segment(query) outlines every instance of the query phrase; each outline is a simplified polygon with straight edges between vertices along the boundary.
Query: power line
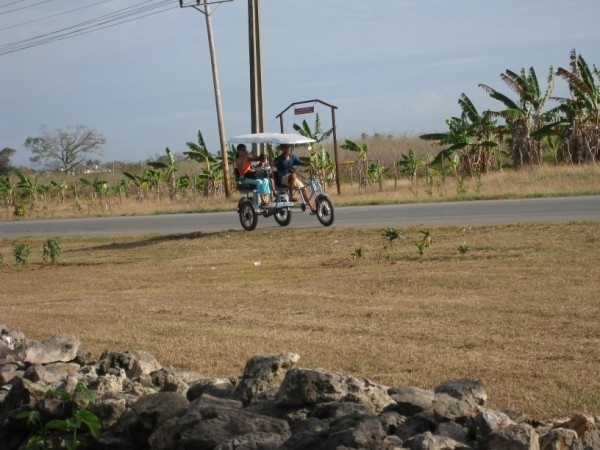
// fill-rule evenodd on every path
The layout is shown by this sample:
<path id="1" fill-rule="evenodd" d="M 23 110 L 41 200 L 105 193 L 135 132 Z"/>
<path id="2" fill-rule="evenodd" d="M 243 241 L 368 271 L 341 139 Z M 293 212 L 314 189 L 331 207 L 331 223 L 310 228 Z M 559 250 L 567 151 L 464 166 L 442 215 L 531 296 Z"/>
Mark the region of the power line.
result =
<path id="1" fill-rule="evenodd" d="M 1 5 L 0 4 L 0 8 L 2 8 L 15 4 L 20 3 L 27 0 L 17 0 Z"/>
<path id="2" fill-rule="evenodd" d="M 17 11 L 33 7 L 40 4 L 47 3 L 52 1 L 54 0 L 43 0 L 43 1 L 36 3 L 32 5 L 25 6 L 7 11 L 1 12 L 0 11 L 0 15 L 5 14 L 6 14 Z"/>
<path id="3" fill-rule="evenodd" d="M 0 55 L 16 52 L 37 46 L 73 37 L 140 19 L 163 12 L 175 7 L 172 0 L 162 0 L 157 3 L 146 5 L 146 3 L 153 3 L 149 0 L 108 14 L 48 33 L 14 42 L 8 44 L 0 45 Z"/>
<path id="4" fill-rule="evenodd" d="M 48 16 L 43 17 L 12 25 L 6 27 L 0 28 L 0 32 L 1 31 L 25 25 L 36 22 L 42 21 L 48 19 L 78 11 L 84 9 L 99 5 L 100 4 L 109 2 L 114 0 L 105 0 L 100 2 L 85 6 L 65 11 Z M 21 1 L 26 1 L 24 0 L 18 0 Z"/>

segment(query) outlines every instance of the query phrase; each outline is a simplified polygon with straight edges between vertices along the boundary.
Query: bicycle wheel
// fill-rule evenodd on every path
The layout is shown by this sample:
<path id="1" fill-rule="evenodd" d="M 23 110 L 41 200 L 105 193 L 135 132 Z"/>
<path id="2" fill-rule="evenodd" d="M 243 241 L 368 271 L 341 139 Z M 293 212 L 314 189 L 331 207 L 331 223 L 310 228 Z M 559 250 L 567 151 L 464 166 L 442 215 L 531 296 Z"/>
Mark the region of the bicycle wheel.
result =
<path id="1" fill-rule="evenodd" d="M 286 226 L 290 224 L 291 222 L 292 217 L 292 213 L 289 209 L 285 208 L 281 209 L 274 214 L 275 221 L 281 226 Z"/>
<path id="2" fill-rule="evenodd" d="M 330 226 L 334 221 L 335 215 L 334 208 L 333 204 L 327 195 L 322 195 L 317 198 L 316 203 L 316 212 L 317 218 L 322 225 L 326 226 Z"/>
<path id="3" fill-rule="evenodd" d="M 258 219 L 258 214 L 255 210 L 250 200 L 240 202 L 238 209 L 240 222 L 243 228 L 247 231 L 251 231 L 255 229 L 257 225 Z"/>

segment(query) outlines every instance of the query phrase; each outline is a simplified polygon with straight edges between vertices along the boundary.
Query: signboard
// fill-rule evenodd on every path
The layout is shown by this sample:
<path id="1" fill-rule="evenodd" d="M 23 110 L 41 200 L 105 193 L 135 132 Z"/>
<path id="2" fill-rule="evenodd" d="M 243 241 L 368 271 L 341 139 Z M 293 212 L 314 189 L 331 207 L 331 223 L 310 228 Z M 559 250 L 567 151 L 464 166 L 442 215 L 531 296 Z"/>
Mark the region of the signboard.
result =
<path id="1" fill-rule="evenodd" d="M 304 114 L 314 113 L 314 106 L 312 106 L 308 107 L 296 108 L 294 110 L 295 115 L 299 115 Z"/>

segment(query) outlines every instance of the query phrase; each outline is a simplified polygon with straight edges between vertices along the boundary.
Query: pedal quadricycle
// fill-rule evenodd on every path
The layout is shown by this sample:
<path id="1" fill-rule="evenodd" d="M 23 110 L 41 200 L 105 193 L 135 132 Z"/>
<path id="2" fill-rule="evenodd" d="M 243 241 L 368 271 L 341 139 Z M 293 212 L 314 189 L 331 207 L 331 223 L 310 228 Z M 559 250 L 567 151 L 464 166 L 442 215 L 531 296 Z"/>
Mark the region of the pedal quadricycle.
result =
<path id="1" fill-rule="evenodd" d="M 286 226 L 291 223 L 293 212 L 305 212 L 309 210 L 323 226 L 330 226 L 334 222 L 335 214 L 334 206 L 329 196 L 324 190 L 320 181 L 315 175 L 314 171 L 309 169 L 308 176 L 303 176 L 300 172 L 296 172 L 296 176 L 301 179 L 305 187 L 304 195 L 298 195 L 298 201 L 290 197 L 290 191 L 289 186 L 275 185 L 271 203 L 267 205 L 263 205 L 255 185 L 244 183 L 244 178 L 240 179 L 236 176 L 237 189 L 244 196 L 239 200 L 237 210 L 242 227 L 249 232 L 256 228 L 259 216 L 268 217 L 272 216 L 279 225 Z M 238 136 L 230 139 L 230 144 L 269 144 L 274 149 L 282 145 L 298 146 L 311 144 L 315 140 L 296 134 L 270 133 L 257 133 Z M 293 188 L 298 194 L 302 194 L 301 189 Z"/>

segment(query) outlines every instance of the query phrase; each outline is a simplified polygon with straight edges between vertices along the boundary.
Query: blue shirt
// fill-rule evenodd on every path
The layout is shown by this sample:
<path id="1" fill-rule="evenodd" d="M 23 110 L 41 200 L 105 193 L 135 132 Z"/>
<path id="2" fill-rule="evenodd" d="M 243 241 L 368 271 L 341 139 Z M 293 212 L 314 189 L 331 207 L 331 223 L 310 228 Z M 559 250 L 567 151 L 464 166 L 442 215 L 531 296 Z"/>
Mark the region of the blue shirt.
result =
<path id="1" fill-rule="evenodd" d="M 291 154 L 289 159 L 286 160 L 283 155 L 280 155 L 274 159 L 274 164 L 277 168 L 276 176 L 277 178 L 277 184 L 280 185 L 281 183 L 281 178 L 286 175 L 288 175 L 293 171 L 293 167 L 299 165 L 303 165 L 303 162 L 297 157 L 293 154 Z"/>

